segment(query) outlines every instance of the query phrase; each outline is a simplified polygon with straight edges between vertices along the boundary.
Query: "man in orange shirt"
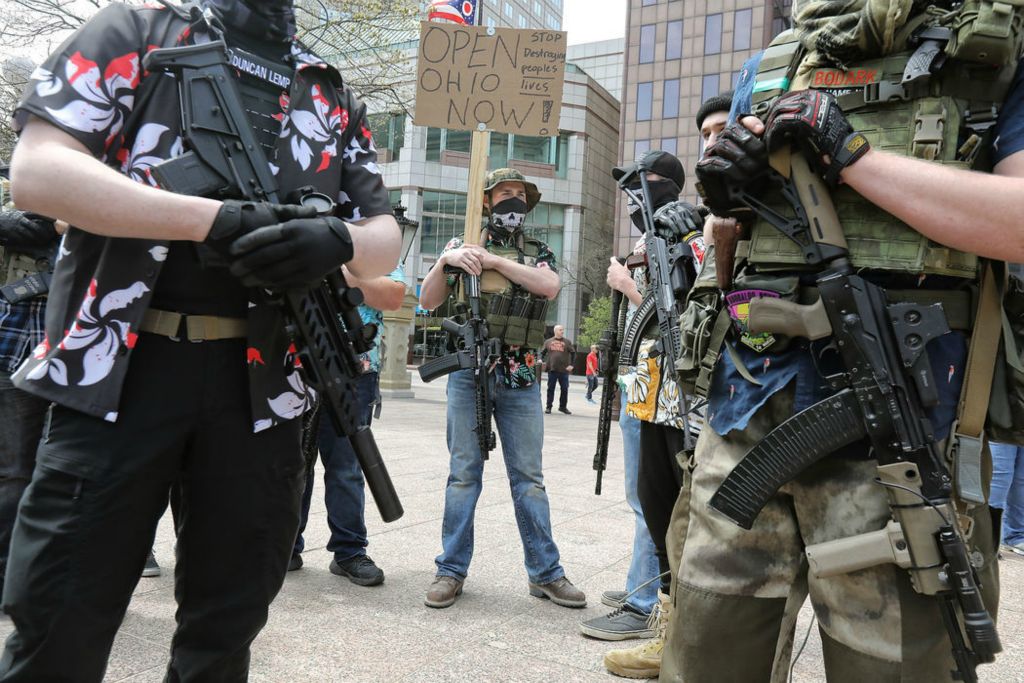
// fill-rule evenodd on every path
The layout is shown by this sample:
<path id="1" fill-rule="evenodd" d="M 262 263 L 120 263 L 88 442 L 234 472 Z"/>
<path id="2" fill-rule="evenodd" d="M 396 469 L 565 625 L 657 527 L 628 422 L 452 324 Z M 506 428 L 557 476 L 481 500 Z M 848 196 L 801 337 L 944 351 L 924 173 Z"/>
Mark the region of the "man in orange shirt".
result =
<path id="1" fill-rule="evenodd" d="M 596 345 L 591 345 L 591 349 L 586 359 L 586 367 L 587 389 L 586 400 L 592 404 L 596 402 L 592 399 L 593 392 L 598 388 L 598 354 Z"/>

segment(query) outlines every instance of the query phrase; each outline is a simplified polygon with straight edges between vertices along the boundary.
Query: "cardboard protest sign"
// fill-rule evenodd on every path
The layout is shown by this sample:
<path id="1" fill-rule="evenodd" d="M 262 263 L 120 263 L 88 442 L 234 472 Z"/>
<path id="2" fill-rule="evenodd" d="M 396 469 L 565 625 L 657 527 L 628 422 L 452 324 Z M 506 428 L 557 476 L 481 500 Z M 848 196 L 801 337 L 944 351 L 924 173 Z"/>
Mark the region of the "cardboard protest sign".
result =
<path id="1" fill-rule="evenodd" d="M 480 130 L 480 123 L 486 130 L 534 136 L 557 136 L 563 87 L 566 50 L 566 33 L 561 31 L 493 28 L 429 22 L 422 22 L 419 48 L 415 124 L 459 130 Z"/>

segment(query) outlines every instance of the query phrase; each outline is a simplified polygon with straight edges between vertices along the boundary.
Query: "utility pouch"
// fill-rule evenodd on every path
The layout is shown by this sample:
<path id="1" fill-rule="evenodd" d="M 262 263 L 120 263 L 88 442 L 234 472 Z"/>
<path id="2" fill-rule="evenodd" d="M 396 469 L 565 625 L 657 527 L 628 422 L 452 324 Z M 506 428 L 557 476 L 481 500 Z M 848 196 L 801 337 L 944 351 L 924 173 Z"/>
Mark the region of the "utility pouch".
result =
<path id="1" fill-rule="evenodd" d="M 532 309 L 527 334 L 526 346 L 537 349 L 542 347 L 545 339 L 547 313 L 550 303 L 547 299 L 535 298 L 532 301 Z"/>
<path id="2" fill-rule="evenodd" d="M 680 327 L 680 356 L 676 363 L 677 381 L 686 393 L 705 397 L 711 373 L 729 328 L 729 318 L 723 311 L 723 301 L 717 280 L 715 246 L 711 245 L 708 249 L 693 286 L 687 295 L 686 303 L 679 321 Z"/>
<path id="3" fill-rule="evenodd" d="M 946 55 L 960 60 L 997 66 L 1002 66 L 1016 63 L 1021 52 L 1024 18 L 1024 0 L 965 0 L 952 28 L 954 34 L 946 48 Z"/>
<path id="4" fill-rule="evenodd" d="M 502 340 L 504 344 L 511 346 L 526 346 L 529 326 L 529 316 L 532 310 L 532 299 L 527 295 L 517 295 L 512 297 L 511 308 Z"/>
<path id="5" fill-rule="evenodd" d="M 771 298 L 786 301 L 797 301 L 799 292 L 799 279 L 796 275 L 780 276 L 782 275 L 754 273 L 744 269 L 735 279 L 732 289 L 725 294 L 725 304 L 739 342 L 759 353 L 769 350 L 776 352 L 783 350 L 788 344 L 790 338 L 778 332 L 751 332 L 748 324 L 750 305 L 750 301 L 755 298 Z"/>
<path id="6" fill-rule="evenodd" d="M 51 277 L 50 273 L 39 272 L 30 275 L 22 279 L 0 287 L 0 298 L 6 299 L 9 303 L 14 304 L 46 294 L 49 290 L 49 285 Z"/>
<path id="7" fill-rule="evenodd" d="M 486 318 L 490 337 L 495 338 L 504 339 L 506 335 L 510 312 L 512 307 L 513 297 L 506 293 L 490 294 L 486 312 Z"/>

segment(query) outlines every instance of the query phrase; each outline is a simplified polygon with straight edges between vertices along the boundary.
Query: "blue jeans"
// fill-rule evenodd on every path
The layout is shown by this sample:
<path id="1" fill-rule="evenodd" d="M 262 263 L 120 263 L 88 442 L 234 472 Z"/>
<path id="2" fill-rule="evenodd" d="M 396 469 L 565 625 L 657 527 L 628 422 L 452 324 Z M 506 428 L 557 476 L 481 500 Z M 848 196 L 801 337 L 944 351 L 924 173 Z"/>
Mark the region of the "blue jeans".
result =
<path id="1" fill-rule="evenodd" d="M 626 500 L 634 513 L 635 522 L 632 557 L 627 576 L 625 590 L 631 593 L 644 582 L 651 581 L 648 585 L 632 594 L 627 600 L 630 605 L 646 614 L 650 613 L 658 598 L 659 581 L 653 579 L 659 574 L 659 564 L 654 543 L 647 526 L 638 496 L 638 483 L 640 452 L 640 421 L 626 414 L 626 397 L 623 391 L 622 396 L 619 424 L 623 439 L 624 477 Z"/>
<path id="2" fill-rule="evenodd" d="M 990 506 L 1002 510 L 1002 542 L 1011 545 L 1024 544 L 1024 449 L 1015 445 L 990 443 L 993 465 L 993 474 L 990 493 Z"/>
<path id="3" fill-rule="evenodd" d="M 563 577 L 565 573 L 559 562 L 559 553 L 552 536 L 549 505 L 542 474 L 543 423 L 539 382 L 525 388 L 513 389 L 505 384 L 499 367 L 489 378 L 493 405 L 493 417 L 501 442 L 502 453 L 509 479 L 516 519 L 524 550 L 526 572 L 531 583 L 546 584 Z M 482 489 L 483 462 L 479 449 L 476 432 L 474 379 L 471 369 L 450 374 L 447 387 L 447 441 L 450 454 L 450 474 L 447 482 L 442 533 L 442 552 L 435 560 L 438 576 L 452 576 L 462 580 L 466 578 L 473 551 L 473 527 L 475 508 Z"/>
<path id="4" fill-rule="evenodd" d="M 318 446 L 324 470 L 325 500 L 330 537 L 327 548 L 339 562 L 364 554 L 368 543 L 365 522 L 365 495 L 364 478 L 355 454 L 347 437 L 336 432 L 329 415 L 323 413 L 320 417 L 318 436 Z M 358 402 L 363 412 L 362 417 L 363 423 L 369 425 L 372 419 L 372 406 L 377 394 L 378 373 L 366 373 L 359 378 L 357 388 Z M 308 475 L 303 500 L 301 522 L 293 553 L 300 553 L 304 548 L 303 534 L 308 518 L 314 482 L 312 467 Z"/>

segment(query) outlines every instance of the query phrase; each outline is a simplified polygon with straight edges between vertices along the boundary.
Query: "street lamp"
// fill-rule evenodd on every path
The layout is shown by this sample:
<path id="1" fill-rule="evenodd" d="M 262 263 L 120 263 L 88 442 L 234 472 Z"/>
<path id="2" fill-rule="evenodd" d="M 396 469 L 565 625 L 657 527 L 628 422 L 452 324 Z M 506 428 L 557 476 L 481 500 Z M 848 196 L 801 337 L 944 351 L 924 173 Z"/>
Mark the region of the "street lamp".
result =
<path id="1" fill-rule="evenodd" d="M 404 216 L 408 208 L 399 203 L 393 207 L 393 212 L 397 223 L 401 231 L 402 246 L 399 264 L 404 265 L 408 255 L 411 250 L 419 225 L 418 221 L 413 221 Z"/>

